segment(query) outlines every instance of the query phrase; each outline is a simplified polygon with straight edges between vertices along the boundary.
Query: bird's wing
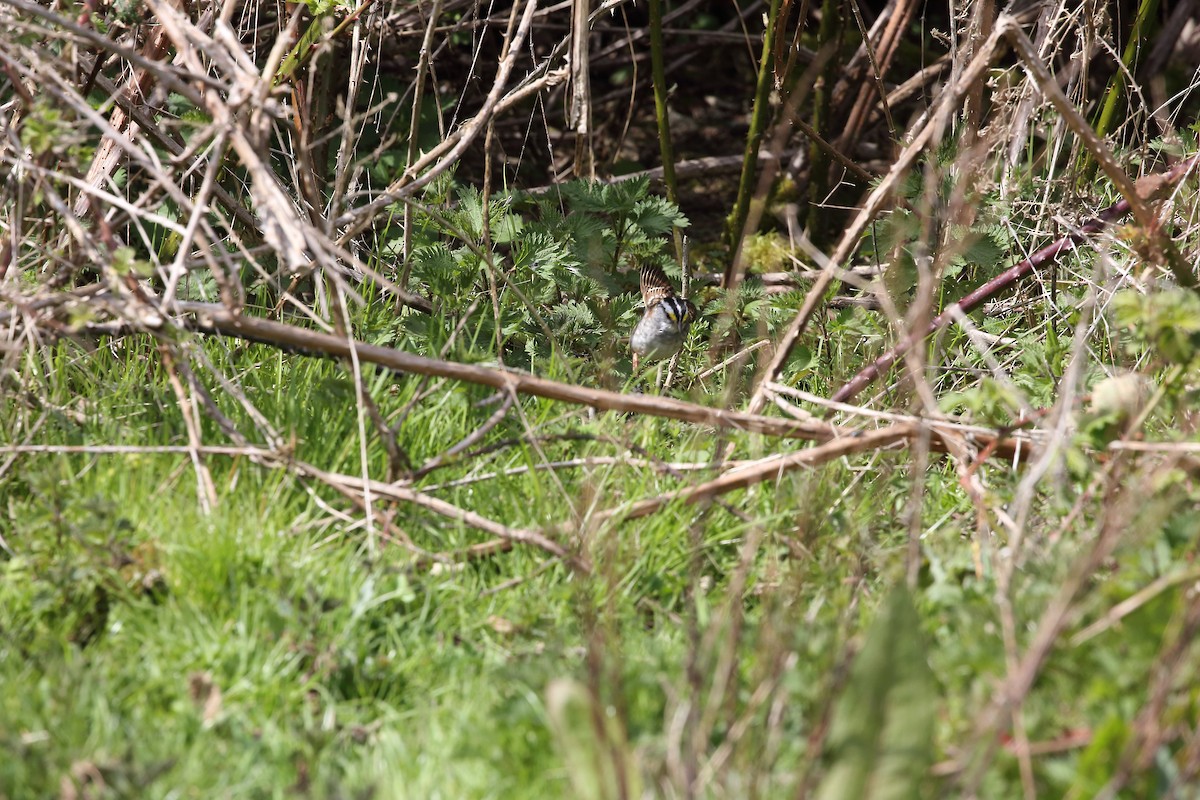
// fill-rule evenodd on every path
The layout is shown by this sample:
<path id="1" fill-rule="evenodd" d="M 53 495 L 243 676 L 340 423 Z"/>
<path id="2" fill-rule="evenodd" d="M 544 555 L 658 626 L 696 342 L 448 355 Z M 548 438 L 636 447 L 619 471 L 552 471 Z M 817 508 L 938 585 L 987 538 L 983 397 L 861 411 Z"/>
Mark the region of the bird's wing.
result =
<path id="1" fill-rule="evenodd" d="M 657 264 L 645 264 L 640 271 L 640 287 L 644 305 L 648 307 L 676 294 L 669 280 Z"/>

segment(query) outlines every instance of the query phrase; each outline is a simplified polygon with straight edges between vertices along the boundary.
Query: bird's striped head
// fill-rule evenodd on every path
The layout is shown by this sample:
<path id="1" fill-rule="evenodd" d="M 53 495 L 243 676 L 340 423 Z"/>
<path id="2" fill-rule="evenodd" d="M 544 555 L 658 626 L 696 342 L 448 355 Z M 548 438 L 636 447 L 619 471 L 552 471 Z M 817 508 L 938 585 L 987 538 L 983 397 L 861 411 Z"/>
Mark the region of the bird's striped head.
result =
<path id="1" fill-rule="evenodd" d="M 678 330 L 683 331 L 697 318 L 698 312 L 696 306 L 688 300 L 680 298 L 672 294 L 661 299 L 656 303 L 661 306 L 667 317 Z"/>

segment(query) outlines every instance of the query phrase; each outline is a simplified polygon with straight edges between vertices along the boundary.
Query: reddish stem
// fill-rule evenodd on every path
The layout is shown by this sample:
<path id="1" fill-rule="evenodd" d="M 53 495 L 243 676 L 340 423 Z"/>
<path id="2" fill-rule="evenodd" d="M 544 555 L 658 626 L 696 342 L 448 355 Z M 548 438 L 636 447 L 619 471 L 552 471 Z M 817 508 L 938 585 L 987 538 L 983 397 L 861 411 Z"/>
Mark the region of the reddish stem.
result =
<path id="1" fill-rule="evenodd" d="M 996 295 L 1030 274 L 1043 265 L 1054 260 L 1064 250 L 1071 249 L 1090 235 L 1100 231 L 1129 212 L 1130 204 L 1127 199 L 1123 199 L 1100 212 L 1098 216 L 1085 222 L 1076 230 L 1035 253 L 979 287 L 949 307 L 930 322 L 924 331 L 911 333 L 842 386 L 831 398 L 833 402 L 845 402 L 853 398 L 913 347 L 941 329 L 947 327 L 961 314 L 968 314 Z M 1153 185 L 1160 187 L 1173 184 L 1196 164 L 1196 156 L 1177 164 L 1157 178 Z"/>

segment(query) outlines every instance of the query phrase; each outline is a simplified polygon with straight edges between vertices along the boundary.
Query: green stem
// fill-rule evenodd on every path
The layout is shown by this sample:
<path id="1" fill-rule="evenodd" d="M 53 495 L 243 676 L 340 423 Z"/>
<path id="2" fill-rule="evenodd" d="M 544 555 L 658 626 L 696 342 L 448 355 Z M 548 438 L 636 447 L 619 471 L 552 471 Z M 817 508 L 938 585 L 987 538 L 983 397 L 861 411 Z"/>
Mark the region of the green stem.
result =
<path id="1" fill-rule="evenodd" d="M 673 203 L 678 203 L 678 195 L 674 163 L 673 145 L 670 130 L 664 62 L 661 0 L 649 0 L 650 32 L 652 79 L 654 91 L 656 120 L 658 124 L 659 138 L 664 181 L 668 198 Z"/>
<path id="2" fill-rule="evenodd" d="M 1141 4 L 1121 60 L 1122 67 L 1116 71 L 1109 84 L 1100 116 L 1095 128 L 1097 134 L 1102 138 L 1110 131 L 1125 85 L 1126 76 L 1135 58 L 1143 37 L 1143 26 L 1157 14 L 1159 0 L 1142 0 Z"/>
<path id="3" fill-rule="evenodd" d="M 649 0 L 651 59 L 652 75 L 655 103 L 655 112 L 658 128 L 663 177 L 668 199 L 676 206 L 679 202 L 678 190 L 674 164 L 673 143 L 670 130 L 667 89 L 665 75 L 661 0 Z M 682 260 L 682 243 L 679 230 L 675 229 L 674 241 L 676 260 Z"/>
<path id="4" fill-rule="evenodd" d="M 827 195 L 830 170 L 830 157 L 827 150 L 813 138 L 809 147 L 808 190 L 809 203 L 804 206 L 803 224 L 819 242 L 824 237 L 821 204 Z M 828 136 L 832 92 L 839 66 L 840 57 L 836 52 L 821 71 L 821 77 L 814 83 L 811 129 L 823 136 Z M 820 23 L 817 34 L 817 45 L 823 47 L 833 42 L 840 42 L 836 45 L 840 50 L 842 16 L 839 12 L 840 0 L 823 0 Z"/>
<path id="5" fill-rule="evenodd" d="M 772 46 L 782 0 L 772 0 L 764 34 L 753 109 L 751 116 L 737 198 L 734 218 L 729 229 L 730 248 L 736 250 L 737 243 L 746 233 L 743 229 L 749 212 L 751 196 L 755 189 L 758 152 L 766 129 L 770 107 L 769 101 L 772 85 Z"/>

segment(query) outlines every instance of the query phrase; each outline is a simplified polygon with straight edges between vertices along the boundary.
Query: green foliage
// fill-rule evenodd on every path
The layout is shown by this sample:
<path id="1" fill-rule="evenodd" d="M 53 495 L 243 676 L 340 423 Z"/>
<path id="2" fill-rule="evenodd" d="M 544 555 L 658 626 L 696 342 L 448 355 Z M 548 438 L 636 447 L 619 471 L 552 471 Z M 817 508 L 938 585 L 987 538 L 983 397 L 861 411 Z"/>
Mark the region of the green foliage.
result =
<path id="1" fill-rule="evenodd" d="M 925 795 L 920 789 L 933 758 L 932 739 L 936 715 L 938 690 L 928 663 L 919 619 L 907 589 L 897 586 L 880 607 L 851 670 L 849 683 L 836 704 L 830 727 L 829 744 L 833 762 L 816 795 L 822 800 L 917 798 Z"/>
<path id="2" fill-rule="evenodd" d="M 369 534 L 346 499 L 326 485 L 239 458 L 201 456 L 219 495 L 211 517 L 197 511 L 194 463 L 180 454 L 21 456 L 21 469 L 0 471 L 0 674 L 0 747 L 19 756 L 0 764 L 0 795 L 156 796 L 187 791 L 246 796 L 622 796 L 674 790 L 691 757 L 712 795 L 776 797 L 813 789 L 822 798 L 926 796 L 943 789 L 928 772 L 935 759 L 956 758 L 1010 664 L 995 612 L 1003 527 L 962 490 L 961 464 L 935 455 L 922 475 L 893 450 L 864 463 L 854 457 L 727 496 L 727 508 L 672 507 L 645 519 L 593 524 L 589 515 L 707 479 L 664 472 L 661 462 L 710 463 L 728 439 L 748 458 L 799 446 L 654 419 L 592 413 L 526 397 L 482 435 L 500 400 L 490 388 L 364 370 L 373 407 L 361 438 L 355 382 L 342 365 L 253 344 L 184 337 L 288 440 L 286 456 L 344 474 L 384 476 L 432 496 L 515 529 L 537 530 L 583 548 L 596 570 L 585 577 L 528 546 L 449 566 L 418 561 L 398 540 L 425 552 L 461 554 L 482 541 L 480 532 L 416 505 L 379 500 Z M 590 386 L 617 386 L 629 376 L 624 338 L 638 316 L 637 265 L 653 261 L 679 281 L 668 240 L 689 221 L 640 179 L 618 184 L 568 183 L 542 195 L 483 194 L 444 173 L 411 209 L 409 262 L 395 223 L 380 226 L 370 263 L 434 301 L 432 314 L 400 310 L 368 283 L 350 315 L 358 339 L 463 362 L 499 363 Z M 1133 406 L 1104 377 L 1136 358 L 1142 375 L 1163 364 L 1159 404 L 1144 429 L 1157 435 L 1189 404 L 1200 311 L 1191 293 L 1117 294 L 1114 337 L 1089 337 L 1093 405 L 1075 418 L 1077 434 L 1032 493 L 1022 560 L 1010 590 L 1020 649 L 1090 538 L 1058 531 L 1068 516 L 1083 530 L 1110 524 L 1106 493 L 1089 492 L 1097 449 L 1124 435 L 1146 400 L 1140 382 Z M 1031 740 L 1054 741 L 1073 731 L 1094 731 L 1091 744 L 1034 762 L 1039 792 L 1091 794 L 1108 781 L 1147 691 L 1147 679 L 1186 608 L 1182 579 L 1109 628 L 1054 651 L 1021 709 Z M 85 347 L 62 340 L 12 368 L 20 387 L 35 386 L 39 404 L 0 406 L 3 443 L 39 442 L 174 445 L 191 441 L 152 338 L 134 336 Z M 961 331 L 949 331 L 929 353 L 950 367 L 932 378 L 945 411 L 1001 427 L 1057 398 L 1057 383 L 1077 355 L 1072 342 L 1080 290 L 973 321 L 991 344 L 988 359 Z M 1175 466 L 1137 480 L 1137 529 L 1089 583 L 1075 635 L 1177 568 L 1194 548 L 1196 494 L 1187 470 Z M 806 289 L 772 295 L 751 279 L 733 295 L 716 288 L 691 293 L 702 308 L 676 384 L 705 402 L 736 394 L 757 375 L 754 356 L 699 380 L 711 338 L 729 351 L 778 334 L 805 301 Z M 879 313 L 847 308 L 817 315 L 779 380 L 823 395 L 891 342 L 892 331 Z M 976 222 L 946 235 L 943 305 L 1008 265 L 1016 246 L 987 203 Z M 890 265 L 889 286 L 904 305 L 926 229 L 918 212 L 900 211 L 876 226 L 863 252 Z M 179 237 L 147 223 L 148 238 L 112 253 L 113 272 L 152 278 L 151 261 L 175 257 Z M 206 371 L 196 370 L 224 422 L 258 436 L 256 418 Z M 1013 501 L 1025 473 L 969 463 L 997 509 Z M 980 795 L 1012 797 L 1022 776 L 1003 748 Z M 746 243 L 757 269 L 787 268 L 783 238 L 766 234 Z M 1196 693 L 1179 692 L 1163 713 L 1181 729 L 1195 715 Z M 203 442 L 226 442 L 227 425 L 208 409 L 198 419 Z M 275 304 L 283 287 L 255 276 L 245 281 L 254 302 Z M 917 548 L 921 562 L 917 587 L 886 589 Z M 186 279 L 181 297 L 213 300 L 217 285 L 207 274 Z M 391 151 L 368 166 L 384 181 L 403 169 L 402 153 Z M 66 132 L 53 114 L 30 128 L 33 144 Z M 847 642 L 863 642 L 844 685 L 839 679 Z M 1159 753 L 1160 774 L 1170 774 L 1178 741 Z M 414 474 L 465 440 L 471 449 Z M 96 313 L 82 303 L 70 310 L 80 324 Z M 907 529 L 911 512 L 922 532 L 914 546 Z M 923 184 L 905 188 L 919 209 Z M 1151 792 L 1144 773 L 1132 788 Z"/>
<path id="3" fill-rule="evenodd" d="M 143 0 L 119 0 L 113 4 L 113 9 L 117 20 L 127 25 L 131 25 L 142 22 L 145 11 L 145 5 Z"/>
<path id="4" fill-rule="evenodd" d="M 992 276 L 1008 266 L 1009 255 L 1017 243 L 1012 241 L 1011 232 L 1007 227 L 996 225 L 982 225 L 969 229 L 958 225 L 951 231 L 951 238 L 959 244 L 959 250 L 953 254 L 948 265 L 943 272 L 943 279 L 955 279 L 966 278 L 976 280 L 981 276 Z"/>
<path id="5" fill-rule="evenodd" d="M 1013 264 L 1012 253 L 1021 251 L 1021 243 L 1014 240 L 1010 226 L 996 223 L 991 213 L 1004 213 L 1003 209 L 985 207 L 983 213 L 969 226 L 955 225 L 944 231 L 935 226 L 925 226 L 919 213 L 906 209 L 897 209 L 876 223 L 864 245 L 864 253 L 869 262 L 886 264 L 885 283 L 894 301 L 902 308 L 906 307 L 917 285 L 918 270 L 915 259 L 920 256 L 930 259 L 937 255 L 931 247 L 944 244 L 946 250 L 936 262 L 943 265 L 940 275 L 941 307 L 956 301 L 980 283 L 995 276 Z M 907 198 L 913 205 L 921 204 L 922 183 L 913 176 L 904 185 Z M 942 191 L 949 195 L 953 187 L 944 184 Z"/>
<path id="6" fill-rule="evenodd" d="M 583 685 L 572 681 L 561 680 L 551 682 L 547 689 L 547 708 L 574 792 L 573 796 L 582 800 L 615 800 L 626 797 L 638 797 L 641 793 L 637 772 L 630 763 L 613 763 L 627 757 L 628 746 L 619 721 L 597 707 L 597 701 Z"/>
<path id="7" fill-rule="evenodd" d="M 1186 289 L 1176 288 L 1145 294 L 1130 290 L 1118 293 L 1113 302 L 1116 321 L 1120 326 L 1130 329 L 1134 342 L 1152 351 L 1160 361 L 1171 364 L 1187 365 L 1192 363 L 1200 346 L 1200 296 Z"/>
<path id="8" fill-rule="evenodd" d="M 155 568 L 153 544 L 131 540 L 132 527 L 111 502 L 101 497 L 80 498 L 65 492 L 62 483 L 38 473 L 31 484 L 14 492 L 10 511 L 21 518 L 22 554 L 3 563 L 4 580 L 0 585 L 0 606 L 11 611 L 0 624 L 5 651 L 11 654 L 46 645 L 47 635 L 60 630 L 70 642 L 86 646 L 104 633 L 113 603 L 132 602 L 141 590 L 158 593 L 162 579 Z"/>
<path id="9" fill-rule="evenodd" d="M 38 104 L 24 121 L 21 130 L 21 144 L 38 157 L 52 150 L 68 127 L 68 123 L 60 110 L 47 104 Z"/>
<path id="10" fill-rule="evenodd" d="M 516 369 L 587 387 L 633 390 L 626 337 L 639 315 L 638 265 L 654 262 L 680 283 L 671 241 L 690 221 L 643 177 L 619 183 L 570 183 L 527 194 L 506 188 L 544 182 L 571 145 L 542 89 L 561 66 L 553 7 L 511 51 L 512 4 L 390 4 L 305 0 L 291 17 L 249 5 L 218 32 L 222 53 L 130 56 L 157 22 L 143 0 L 120 0 L 5 13 L 8 93 L 3 265 L 5 342 L 0 395 L 0 798 L 249 797 L 360 798 L 958 796 L 969 777 L 930 767 L 986 756 L 978 797 L 1045 796 L 1092 797 L 1136 763 L 1118 797 L 1155 797 L 1193 766 L 1200 691 L 1192 685 L 1200 496 L 1194 459 L 1200 303 L 1192 292 L 1161 288 L 1133 258 L 1145 235 L 1095 236 L 980 315 L 929 343 L 923 373 L 950 422 L 1041 427 L 1030 448 L 1003 462 L 969 428 L 867 453 L 839 433 L 845 455 L 713 497 L 625 519 L 622 510 L 687 489 L 769 456 L 799 455 L 809 443 L 541 400 L 462 382 L 389 372 L 174 327 L 108 336 L 140 306 L 130 287 L 160 295 L 167 264 L 187 265 L 176 299 L 214 302 L 227 278 L 258 314 L 428 356 Z M 1113 190 L 1080 172 L 1062 181 L 1071 128 L 1039 105 L 994 118 L 970 150 L 947 134 L 902 182 L 852 258 L 876 267 L 902 316 L 916 295 L 919 264 L 933 272 L 935 313 L 1102 205 Z M 836 0 L 805 5 L 820 25 L 773 0 L 753 101 L 741 105 L 724 90 L 752 75 L 734 63 L 713 87 L 680 81 L 671 103 L 697 120 L 686 147 L 728 144 L 748 120 L 753 141 L 785 107 L 878 175 L 927 99 L 910 92 L 842 141 L 837 126 L 857 94 L 842 68 L 862 37 Z M 695 281 L 688 294 L 701 307 L 670 392 L 710 406 L 738 409 L 775 342 L 810 291 L 769 292 L 752 277 L 733 293 Z M 904 333 L 885 313 L 820 305 L 777 380 L 825 397 Z M 748 147 L 737 208 L 792 212 L 822 249 L 839 235 L 866 187 L 815 146 L 757 200 L 756 146 Z M 448 137 L 470 149 L 402 206 L 346 217 Z M 897 365 L 859 413 L 809 408 L 858 430 L 931 410 L 912 401 L 910 364 Z M 596 167 L 641 168 L 652 137 L 634 103 L 622 127 L 596 116 Z M 133 76 L 142 92 L 124 92 L 137 158 L 103 176 L 88 169 L 117 101 L 102 88 Z M 723 177 L 702 175 L 694 272 L 720 274 L 733 243 L 717 244 Z M 947 48 L 934 24 L 909 25 L 888 60 L 888 83 Z M 756 28 L 733 4 L 677 4 L 677 29 Z M 1146 169 L 1195 151 L 1195 125 L 1116 156 Z M 1195 187 L 1185 180 L 1165 204 L 1183 258 L 1195 262 Z M 791 268 L 791 239 L 763 232 L 740 243 L 752 273 Z M 400 306 L 380 282 L 332 267 L 323 235 L 429 305 Z M 258 225 L 291 204 L 306 231 L 301 270 Z M 593 84 L 632 90 L 642 68 L 608 45 Z M 1157 94 L 1194 99 L 1190 65 L 1174 57 L 1159 71 Z M 1029 120 L 1024 172 L 992 155 L 1015 119 Z M 1035 97 L 1016 70 L 994 70 L 985 103 Z M 84 178 L 125 197 L 69 220 Z M 525 530 L 550 537 L 592 564 L 588 572 L 518 539 Z M 346 496 L 364 473 L 422 502 Z M 1024 695 L 1011 698 L 1013 664 L 1037 653 L 1038 674 Z M 516 59 L 503 96 L 486 84 L 501 51 Z M 271 210 L 247 186 L 252 172 L 288 196 Z M 510 150 L 526 102 L 543 133 Z M 272 25 L 295 21 L 271 76 Z M 798 45 L 830 60 L 804 84 Z M 277 85 L 259 104 L 240 76 L 262 74 Z M 1020 754 L 1007 727 L 1018 718 L 1032 751 Z M 332 315 L 332 287 L 346 290 L 348 319 Z M 991 730 L 981 709 L 1016 700 Z M 418 40 L 426 24 L 434 38 L 417 70 Z M 1074 82 L 1071 101 L 1087 104 L 1088 81 Z M 482 153 L 497 190 L 482 194 Z M 1109 138 L 1123 148 L 1141 118 Z M 1186 102 L 1157 116 L 1191 119 Z M 489 94 L 504 110 L 475 115 Z"/>
<path id="11" fill-rule="evenodd" d="M 132 247 L 119 247 L 112 254 L 110 265 L 116 275 L 122 276 L 131 274 L 140 277 L 150 277 L 154 272 L 153 267 L 149 262 L 135 258 L 136 253 Z"/>
<path id="12" fill-rule="evenodd" d="M 443 330 L 449 331 L 469 308 L 474 312 L 471 341 L 477 348 L 493 348 L 498 327 L 503 346 L 499 356 L 511 364 L 546 373 L 554 353 L 574 361 L 591 361 L 592 354 L 608 354 L 590 366 L 594 380 L 602 380 L 613 362 L 626 357 L 623 340 L 637 319 L 637 265 L 645 261 L 660 262 L 669 273 L 680 274 L 668 255 L 668 233 L 688 223 L 673 204 L 651 194 L 645 178 L 612 184 L 573 182 L 556 188 L 555 194 L 534 198 L 511 196 L 491 197 L 486 208 L 477 188 L 459 188 L 445 209 L 426 216 L 410 263 L 416 287 L 439 301 Z M 447 186 L 433 189 L 430 197 L 445 196 Z"/>
<path id="13" fill-rule="evenodd" d="M 785 270 L 791 268 L 790 249 L 784 237 L 777 233 L 756 233 L 747 237 L 743 243 L 742 258 L 744 263 L 751 265 L 754 272 L 761 273 Z"/>
<path id="14" fill-rule="evenodd" d="M 965 411 L 971 418 L 987 424 L 1002 426 L 1010 424 L 1021 415 L 1021 402 L 1024 396 L 1011 384 L 1005 383 L 989 378 L 983 378 L 977 385 L 966 391 L 949 394 L 942 400 L 942 408 L 948 411 Z"/>

